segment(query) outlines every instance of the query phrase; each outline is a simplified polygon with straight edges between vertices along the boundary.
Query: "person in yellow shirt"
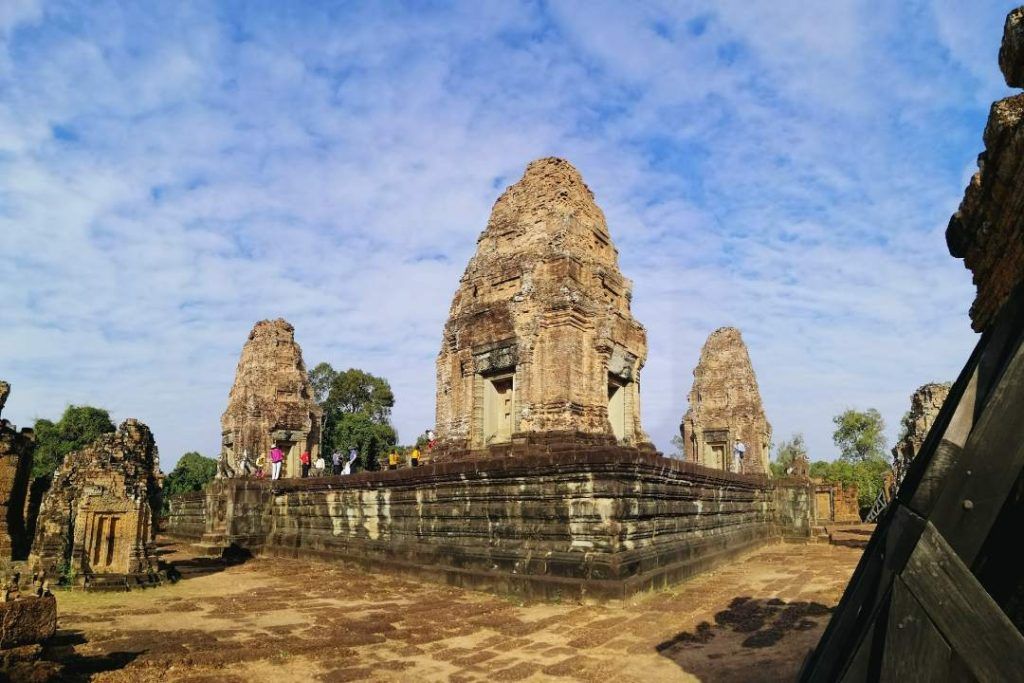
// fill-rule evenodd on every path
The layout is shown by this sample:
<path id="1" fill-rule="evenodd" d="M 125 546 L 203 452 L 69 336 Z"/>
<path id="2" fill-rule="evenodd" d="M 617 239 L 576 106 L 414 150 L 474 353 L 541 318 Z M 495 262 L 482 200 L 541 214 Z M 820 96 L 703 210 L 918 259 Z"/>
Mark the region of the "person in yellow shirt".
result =
<path id="1" fill-rule="evenodd" d="M 418 447 L 414 446 L 410 454 L 410 463 L 412 467 L 418 467 L 419 463 L 420 453 Z"/>
<path id="2" fill-rule="evenodd" d="M 393 470 L 397 469 L 399 460 L 397 449 L 393 449 L 390 454 L 388 459 L 389 465 L 389 469 Z"/>

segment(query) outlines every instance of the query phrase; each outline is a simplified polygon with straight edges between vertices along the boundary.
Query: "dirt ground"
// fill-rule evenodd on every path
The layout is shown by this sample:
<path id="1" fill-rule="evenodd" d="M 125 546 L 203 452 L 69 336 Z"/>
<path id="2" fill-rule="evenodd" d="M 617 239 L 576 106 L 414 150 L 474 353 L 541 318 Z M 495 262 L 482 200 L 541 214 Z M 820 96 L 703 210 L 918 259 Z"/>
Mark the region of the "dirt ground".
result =
<path id="1" fill-rule="evenodd" d="M 791 681 L 822 631 L 861 553 L 861 549 L 827 544 L 779 544 L 762 548 L 729 566 L 668 589 L 612 605 L 522 604 L 505 598 L 344 566 L 272 559 L 258 559 L 159 588 L 129 593 L 58 593 L 59 631 L 46 657 L 62 664 L 70 680 L 121 681 L 308 681 L 397 680 L 507 681 L 559 679 L 589 681 L 705 680 L 710 681 Z"/>

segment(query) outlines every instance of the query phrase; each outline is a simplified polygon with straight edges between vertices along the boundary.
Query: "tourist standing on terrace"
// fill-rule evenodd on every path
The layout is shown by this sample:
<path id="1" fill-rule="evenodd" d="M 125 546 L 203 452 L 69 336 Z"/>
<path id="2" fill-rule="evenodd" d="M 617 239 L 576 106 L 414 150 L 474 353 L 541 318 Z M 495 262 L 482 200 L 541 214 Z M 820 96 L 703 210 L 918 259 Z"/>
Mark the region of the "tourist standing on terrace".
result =
<path id="1" fill-rule="evenodd" d="M 339 475 L 342 470 L 342 461 L 341 463 L 342 455 L 339 450 L 335 450 L 332 454 L 332 475 Z"/>
<path id="2" fill-rule="evenodd" d="M 389 456 L 389 469 L 394 470 L 398 468 L 399 456 L 396 448 L 392 450 Z"/>
<path id="3" fill-rule="evenodd" d="M 412 467 L 417 467 L 419 464 L 420 452 L 417 446 L 414 446 L 411 452 L 410 457 L 410 462 Z"/>
<path id="4" fill-rule="evenodd" d="M 350 450 L 348 462 L 344 466 L 341 474 L 346 476 L 351 474 L 352 466 L 358 456 L 357 450 L 355 448 L 351 448 Z"/>
<path id="5" fill-rule="evenodd" d="M 271 479 L 276 481 L 280 478 L 283 456 L 282 450 L 276 445 L 271 449 L 270 454 L 271 468 L 272 472 Z"/>
<path id="6" fill-rule="evenodd" d="M 301 477 L 304 478 L 308 477 L 311 461 L 311 456 L 308 450 L 304 450 L 300 455 L 301 473 Z"/>

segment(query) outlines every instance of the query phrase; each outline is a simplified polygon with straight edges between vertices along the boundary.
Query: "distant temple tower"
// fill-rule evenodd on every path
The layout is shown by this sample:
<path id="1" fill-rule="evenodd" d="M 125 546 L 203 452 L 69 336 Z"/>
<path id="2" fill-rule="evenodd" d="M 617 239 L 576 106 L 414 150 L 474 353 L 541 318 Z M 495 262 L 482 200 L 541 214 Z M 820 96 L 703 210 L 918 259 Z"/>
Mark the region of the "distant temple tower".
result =
<path id="1" fill-rule="evenodd" d="M 454 296 L 437 363 L 436 425 L 440 454 L 474 451 L 510 443 L 529 434 L 634 445 L 649 444 L 640 422 L 639 374 L 647 355 L 646 331 L 630 314 L 631 282 L 621 274 L 605 218 L 578 171 L 564 159 L 546 158 L 530 163 L 521 179 L 499 197 Z"/>
<path id="2" fill-rule="evenodd" d="M 261 321 L 255 324 L 244 347 L 237 367 L 235 381 L 230 392 L 228 405 L 222 417 L 222 449 L 220 471 L 221 476 L 242 475 L 241 460 L 246 456 L 252 465 L 261 456 L 268 458 L 268 452 L 276 443 L 285 453 L 282 477 L 299 477 L 301 452 L 308 449 L 314 462 L 319 455 L 322 410 L 315 402 L 299 345 L 295 342 L 293 326 L 283 319 Z"/>
<path id="3" fill-rule="evenodd" d="M 686 460 L 720 469 L 733 470 L 734 452 L 743 449 L 741 472 L 746 473 L 768 474 L 772 428 L 766 419 L 755 374 L 740 331 L 732 327 L 723 327 L 713 332 L 703 346 L 698 364 L 694 371 L 694 381 L 689 397 L 689 407 L 680 425 Z"/>

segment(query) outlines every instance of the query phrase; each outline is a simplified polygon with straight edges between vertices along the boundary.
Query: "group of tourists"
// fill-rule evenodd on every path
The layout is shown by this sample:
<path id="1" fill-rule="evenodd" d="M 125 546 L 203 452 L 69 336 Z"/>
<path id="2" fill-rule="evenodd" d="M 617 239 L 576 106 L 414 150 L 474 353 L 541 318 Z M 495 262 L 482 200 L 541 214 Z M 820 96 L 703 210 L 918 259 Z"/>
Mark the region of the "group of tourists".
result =
<path id="1" fill-rule="evenodd" d="M 236 464 L 237 476 L 252 476 L 260 480 L 268 476 L 272 480 L 280 480 L 286 455 L 278 443 L 274 443 L 266 456 L 261 454 L 253 464 L 250 458 L 248 449 L 244 449 Z M 432 429 L 427 429 L 419 439 L 417 445 L 407 449 L 392 447 L 387 457 L 387 468 L 392 470 L 397 469 L 406 461 L 410 467 L 419 467 L 421 452 L 418 444 L 423 443 L 428 451 L 432 451 L 436 444 L 436 437 Z M 345 454 L 342 449 L 335 450 L 331 455 L 330 474 L 337 476 L 350 475 L 359 455 L 358 449 L 353 445 Z M 327 475 L 327 465 L 321 456 L 312 462 L 310 450 L 306 448 L 299 456 L 300 474 L 302 478 Z M 266 468 L 269 462 L 269 472 Z"/>

